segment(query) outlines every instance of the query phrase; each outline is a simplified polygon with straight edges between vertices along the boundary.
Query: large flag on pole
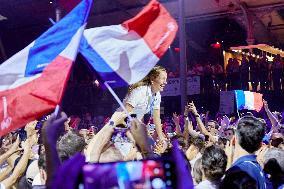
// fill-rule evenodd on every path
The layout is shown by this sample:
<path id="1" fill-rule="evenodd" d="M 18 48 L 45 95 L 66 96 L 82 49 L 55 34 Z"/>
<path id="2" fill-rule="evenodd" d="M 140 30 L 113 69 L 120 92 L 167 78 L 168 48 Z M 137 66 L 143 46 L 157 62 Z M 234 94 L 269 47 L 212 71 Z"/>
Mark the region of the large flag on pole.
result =
<path id="1" fill-rule="evenodd" d="M 76 57 L 81 38 L 84 30 L 92 2 L 92 0 L 84 0 L 73 9 L 70 13 L 25 48 L 0 65 L 0 125 L 0 136 L 23 126 L 27 123 L 38 118 L 54 109 L 56 105 L 60 103 L 67 83 L 72 65 Z"/>
<path id="2" fill-rule="evenodd" d="M 84 31 L 84 38 L 81 39 L 80 51 L 87 60 L 101 77 L 102 80 L 107 81 L 117 81 L 111 86 L 122 86 L 135 83 L 143 79 L 155 65 L 166 51 L 174 39 L 178 28 L 176 21 L 158 1 L 152 0 L 140 13 L 133 18 L 119 25 L 113 25 L 88 29 Z"/>

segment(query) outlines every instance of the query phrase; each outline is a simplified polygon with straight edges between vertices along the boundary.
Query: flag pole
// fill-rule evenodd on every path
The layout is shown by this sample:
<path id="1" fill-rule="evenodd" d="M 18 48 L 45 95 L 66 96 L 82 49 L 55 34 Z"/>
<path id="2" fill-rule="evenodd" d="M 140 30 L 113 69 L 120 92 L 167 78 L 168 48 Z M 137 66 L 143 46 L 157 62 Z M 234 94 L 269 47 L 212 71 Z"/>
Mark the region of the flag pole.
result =
<path id="1" fill-rule="evenodd" d="M 122 102 L 110 86 L 109 83 L 114 83 L 117 81 L 105 81 L 104 84 L 107 88 L 109 91 L 113 96 L 123 110 L 126 114 L 129 120 L 132 121 L 132 118 L 126 108 Z"/>
<path id="2" fill-rule="evenodd" d="M 237 92 L 238 91 L 234 90 L 236 102 L 236 106 L 237 112 L 239 119 L 242 118 L 240 116 L 238 104 Z"/>
<path id="3" fill-rule="evenodd" d="M 239 119 L 241 118 L 240 114 L 238 110 L 238 109 L 237 107 L 237 112 Z"/>

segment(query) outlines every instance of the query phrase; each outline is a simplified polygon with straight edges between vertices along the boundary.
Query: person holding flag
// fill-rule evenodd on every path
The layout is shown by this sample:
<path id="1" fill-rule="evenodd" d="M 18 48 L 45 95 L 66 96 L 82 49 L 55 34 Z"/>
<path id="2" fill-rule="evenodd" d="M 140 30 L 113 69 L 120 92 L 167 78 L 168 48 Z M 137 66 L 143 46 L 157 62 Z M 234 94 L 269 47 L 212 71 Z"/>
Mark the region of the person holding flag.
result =
<path id="1" fill-rule="evenodd" d="M 138 119 L 142 119 L 146 113 L 150 113 L 156 126 L 159 139 L 165 142 L 165 138 L 162 132 L 160 117 L 160 107 L 161 97 L 160 93 L 164 88 L 166 84 L 167 74 L 165 69 L 161 67 L 154 67 L 166 51 L 174 39 L 178 28 L 176 21 L 169 13 L 163 5 L 156 0 L 151 0 L 136 16 L 123 22 L 122 24 L 92 28 L 85 30 L 80 46 L 79 51 L 89 63 L 96 72 L 100 79 L 112 94 L 123 110 L 137 114 Z M 123 86 L 130 86 L 123 104 L 111 88 Z"/>

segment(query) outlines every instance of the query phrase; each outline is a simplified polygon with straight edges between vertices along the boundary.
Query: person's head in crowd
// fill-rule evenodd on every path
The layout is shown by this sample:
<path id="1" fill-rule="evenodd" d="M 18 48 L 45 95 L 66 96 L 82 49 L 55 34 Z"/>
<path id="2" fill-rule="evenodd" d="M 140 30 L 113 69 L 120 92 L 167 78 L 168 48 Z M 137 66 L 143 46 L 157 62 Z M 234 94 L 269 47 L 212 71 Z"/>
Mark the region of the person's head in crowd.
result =
<path id="1" fill-rule="evenodd" d="M 178 134 L 174 136 L 170 139 L 173 141 L 176 139 L 178 142 L 180 149 L 182 149 L 184 152 L 186 150 L 188 145 L 187 146 L 187 142 L 183 135 Z"/>
<path id="2" fill-rule="evenodd" d="M 269 181 L 272 183 L 273 188 L 277 188 L 284 183 L 284 151 L 280 149 L 276 148 L 271 148 L 265 153 L 264 158 L 264 171 L 268 176 Z"/>
<path id="3" fill-rule="evenodd" d="M 218 133 L 219 124 L 215 121 L 213 120 L 209 120 L 207 124 L 207 127 L 210 133 L 214 136 L 216 136 Z"/>
<path id="4" fill-rule="evenodd" d="M 266 124 L 258 119 L 252 116 L 244 116 L 238 122 L 235 136 L 236 138 L 236 147 L 239 147 L 244 150 L 248 153 L 251 154 L 257 151 L 261 146 L 263 137 L 264 137 Z"/>
<path id="5" fill-rule="evenodd" d="M 234 58 L 229 58 L 228 60 L 228 64 L 231 63 L 232 63 L 233 59 Z"/>
<path id="6" fill-rule="evenodd" d="M 202 160 L 201 165 L 202 163 L 202 168 L 205 178 L 210 181 L 215 181 L 220 180 L 223 176 L 225 172 L 227 164 L 227 157 L 224 150 L 217 146 L 218 145 L 213 145 L 206 148 L 205 148 L 204 152 L 202 156 Z"/>
<path id="7" fill-rule="evenodd" d="M 86 112 L 84 116 L 84 119 L 88 121 L 92 121 L 92 117 L 90 112 Z"/>
<path id="8" fill-rule="evenodd" d="M 77 133 L 70 131 L 62 136 L 62 137 L 58 142 L 58 148 L 57 146 L 59 156 L 62 162 L 68 159 L 76 153 L 79 152 L 83 152 L 84 149 L 86 145 L 85 139 L 77 134 Z"/>
<path id="9" fill-rule="evenodd" d="M 272 146 L 277 147 L 284 142 L 284 137 L 282 133 L 273 133 L 271 136 L 271 144 Z"/>
<path id="10" fill-rule="evenodd" d="M 220 148 L 225 149 L 225 147 L 227 143 L 229 140 L 229 139 L 223 137 L 219 137 L 218 140 L 218 146 L 220 146 Z"/>
<path id="11" fill-rule="evenodd" d="M 246 55 L 243 54 L 242 56 L 242 60 L 245 60 L 246 62 L 247 58 Z"/>
<path id="12" fill-rule="evenodd" d="M 86 143 L 88 143 L 91 138 L 93 135 L 93 133 L 91 129 L 92 129 L 90 126 L 90 129 L 80 129 L 78 133 L 79 135 L 79 136 L 83 137 Z"/>
<path id="13" fill-rule="evenodd" d="M 140 81 L 130 86 L 128 90 L 128 94 L 132 92 L 135 88 L 142 86 L 151 86 L 151 88 L 154 93 L 162 91 L 167 83 L 167 73 L 166 69 L 160 66 L 155 66 L 142 81 Z"/>
<path id="14" fill-rule="evenodd" d="M 201 136 L 197 136 L 199 137 L 192 138 L 192 145 L 196 147 L 198 150 L 198 151 L 203 153 L 204 145 L 205 143 L 204 138 L 201 137 Z"/>
<path id="15" fill-rule="evenodd" d="M 1 144 L 2 142 L 1 149 L 1 153 L 3 153 L 7 151 L 12 143 L 12 137 L 13 139 L 12 133 L 9 133 L 3 137 L 2 138 Z"/>
<path id="16" fill-rule="evenodd" d="M 207 128 L 210 129 L 214 128 L 212 129 L 218 129 L 219 128 L 219 124 L 214 120 L 209 120 L 207 124 Z"/>
<path id="17" fill-rule="evenodd" d="M 202 162 L 201 158 L 200 158 L 196 160 L 194 165 L 193 168 L 192 175 L 194 179 L 195 185 L 199 184 L 202 180 L 203 176 L 202 169 L 201 161 Z"/>
<path id="18" fill-rule="evenodd" d="M 174 78 L 175 76 L 175 75 L 171 70 L 168 75 L 170 79 L 171 78 Z"/>
<path id="19" fill-rule="evenodd" d="M 233 138 L 234 134 L 234 129 L 232 128 L 227 128 L 225 129 L 223 134 L 226 139 L 231 140 Z"/>
<path id="20" fill-rule="evenodd" d="M 204 149 L 205 143 L 204 139 L 202 137 L 198 136 L 199 137 L 192 137 L 191 140 L 191 144 L 188 149 L 187 148 L 186 155 L 187 159 L 191 161 L 192 160 L 196 157 L 198 153 L 201 153 L 202 154 Z"/>

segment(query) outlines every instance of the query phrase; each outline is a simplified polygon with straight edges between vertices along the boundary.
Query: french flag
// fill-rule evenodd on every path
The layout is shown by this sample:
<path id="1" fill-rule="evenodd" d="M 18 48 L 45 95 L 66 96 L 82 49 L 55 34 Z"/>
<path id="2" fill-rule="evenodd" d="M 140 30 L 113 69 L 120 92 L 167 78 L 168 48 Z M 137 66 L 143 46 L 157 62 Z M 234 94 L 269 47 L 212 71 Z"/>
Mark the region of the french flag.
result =
<path id="1" fill-rule="evenodd" d="M 139 13 L 133 18 L 124 22 L 119 25 L 113 25 L 88 29 L 84 31 L 84 38 L 81 39 L 80 52 L 92 66 L 104 81 L 116 81 L 112 86 L 114 87 L 123 86 L 135 83 L 144 78 L 160 59 L 174 39 L 178 28 L 176 21 L 159 2 L 153 0 Z"/>
<path id="2" fill-rule="evenodd" d="M 0 124 L 0 137 L 11 131 L 24 126 L 25 124 L 38 118 L 52 111 L 61 100 L 67 83 L 72 65 L 76 57 L 81 39 L 83 34 L 90 9 L 93 0 L 84 0 L 79 4 L 66 16 L 29 45 L 9 59 L 0 65 Z"/>
<path id="3" fill-rule="evenodd" d="M 239 110 L 245 109 L 250 110 L 254 110 L 258 112 L 260 111 L 263 106 L 263 95 L 259 93 L 247 91 L 239 90 L 235 90 L 235 96 L 237 108 Z"/>

